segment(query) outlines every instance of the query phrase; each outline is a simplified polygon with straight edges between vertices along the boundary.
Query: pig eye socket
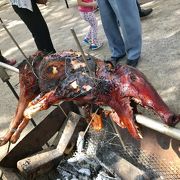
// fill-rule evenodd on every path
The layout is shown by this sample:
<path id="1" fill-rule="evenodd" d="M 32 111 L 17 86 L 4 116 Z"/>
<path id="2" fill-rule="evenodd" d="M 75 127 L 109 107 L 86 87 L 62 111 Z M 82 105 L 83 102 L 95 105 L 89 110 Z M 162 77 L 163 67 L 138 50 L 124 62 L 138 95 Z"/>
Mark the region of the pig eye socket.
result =
<path id="1" fill-rule="evenodd" d="M 53 72 L 53 68 L 57 68 L 54 66 L 49 66 L 46 71 L 48 74 L 52 73 Z"/>
<path id="2" fill-rule="evenodd" d="M 54 67 L 50 66 L 48 67 L 46 72 L 48 73 L 52 73 L 53 68 Z"/>

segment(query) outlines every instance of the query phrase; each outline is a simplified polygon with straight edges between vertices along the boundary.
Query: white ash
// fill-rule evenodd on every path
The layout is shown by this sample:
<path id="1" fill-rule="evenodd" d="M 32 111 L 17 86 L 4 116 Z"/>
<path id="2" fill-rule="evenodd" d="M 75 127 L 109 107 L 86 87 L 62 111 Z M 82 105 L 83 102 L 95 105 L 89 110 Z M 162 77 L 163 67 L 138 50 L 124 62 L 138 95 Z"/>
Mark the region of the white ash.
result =
<path id="1" fill-rule="evenodd" d="M 67 180 L 77 180 L 75 179 L 82 180 L 109 180 L 114 179 L 119 180 L 118 176 L 113 172 L 113 170 L 108 169 L 104 164 L 99 161 L 96 156 L 96 152 L 99 145 L 102 140 L 102 136 L 103 132 L 98 132 L 98 133 L 91 130 L 92 131 L 89 131 L 86 138 L 84 136 L 84 132 L 80 132 L 77 140 L 76 147 L 77 145 L 76 150 L 77 149 L 73 156 L 65 160 L 65 159 L 60 162 L 57 168 L 59 175 L 58 179 Z"/>

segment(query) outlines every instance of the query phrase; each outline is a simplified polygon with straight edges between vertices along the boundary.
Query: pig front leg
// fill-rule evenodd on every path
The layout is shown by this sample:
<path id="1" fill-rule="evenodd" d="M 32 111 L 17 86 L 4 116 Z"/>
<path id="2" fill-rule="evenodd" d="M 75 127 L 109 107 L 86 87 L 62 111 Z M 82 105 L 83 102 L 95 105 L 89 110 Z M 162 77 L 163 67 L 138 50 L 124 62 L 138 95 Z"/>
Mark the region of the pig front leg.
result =
<path id="1" fill-rule="evenodd" d="M 40 111 L 48 109 L 50 106 L 54 104 L 59 102 L 58 97 L 54 95 L 55 93 L 55 91 L 52 91 L 40 96 L 39 96 L 34 100 L 30 102 L 28 106 L 25 110 L 23 116 L 24 114 L 24 117 L 22 121 L 18 126 L 14 133 L 12 135 L 9 142 L 16 143 L 20 136 L 20 135 L 24 128 L 25 128 L 34 114 Z"/>
<path id="2" fill-rule="evenodd" d="M 4 136 L 0 138 L 0 146 L 4 145 L 5 144 L 10 140 L 12 135 L 17 131 L 18 127 L 22 121 L 24 117 L 23 115 L 24 111 L 28 106 L 29 102 L 34 98 L 30 97 L 29 97 L 21 95 L 18 103 L 18 107 L 17 108 L 15 117 L 13 118 L 11 122 L 8 130 Z"/>

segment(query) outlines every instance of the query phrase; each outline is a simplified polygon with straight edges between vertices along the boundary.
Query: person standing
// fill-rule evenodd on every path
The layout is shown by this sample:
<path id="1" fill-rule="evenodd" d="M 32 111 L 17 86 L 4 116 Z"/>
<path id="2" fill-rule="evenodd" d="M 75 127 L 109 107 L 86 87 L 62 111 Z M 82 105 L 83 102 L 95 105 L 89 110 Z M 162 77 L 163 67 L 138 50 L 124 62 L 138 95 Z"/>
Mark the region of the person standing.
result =
<path id="1" fill-rule="evenodd" d="M 97 6 L 97 2 L 93 0 L 77 0 L 78 8 L 81 17 L 90 24 L 90 28 L 85 37 L 84 38 L 83 43 L 89 46 L 90 49 L 93 50 L 100 49 L 98 48 L 102 47 L 103 43 L 99 41 L 97 36 L 98 32 L 98 25 L 94 11 Z"/>
<path id="2" fill-rule="evenodd" d="M 138 9 L 136 2 L 136 0 L 97 0 L 100 13 L 103 27 L 107 38 L 108 39 L 108 43 L 112 54 L 110 60 L 114 65 L 122 58 L 127 55 L 127 65 L 131 66 L 136 67 L 140 58 L 141 52 L 142 41 L 141 28 L 141 24 Z"/>
<path id="3" fill-rule="evenodd" d="M 139 0 L 136 0 L 136 1 L 138 8 L 140 17 L 143 18 L 149 15 L 153 12 L 153 9 L 152 8 L 144 9 L 143 9 L 138 1 Z M 97 8 L 93 11 L 95 12 L 99 11 L 99 7 L 97 5 Z"/>
<path id="4" fill-rule="evenodd" d="M 38 50 L 41 51 L 45 51 L 48 53 L 54 53 L 56 52 L 52 43 L 48 27 L 38 7 L 36 3 L 36 0 L 10 0 L 11 3 L 14 10 L 17 14 L 22 20 L 26 25 L 30 32 L 31 32 Z"/>

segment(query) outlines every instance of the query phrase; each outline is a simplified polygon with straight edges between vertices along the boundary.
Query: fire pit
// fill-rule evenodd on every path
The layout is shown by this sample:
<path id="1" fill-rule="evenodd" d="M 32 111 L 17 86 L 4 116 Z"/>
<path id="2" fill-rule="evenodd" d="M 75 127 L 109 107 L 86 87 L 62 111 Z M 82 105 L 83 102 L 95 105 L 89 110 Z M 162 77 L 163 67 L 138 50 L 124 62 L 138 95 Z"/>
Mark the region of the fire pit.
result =
<path id="1" fill-rule="evenodd" d="M 57 175 L 57 178 L 62 179 L 92 179 L 96 180 L 107 179 L 121 179 L 133 180 L 138 177 L 138 178 L 149 179 L 180 179 L 180 168 L 178 154 L 175 149 L 165 149 L 168 144 L 168 137 L 145 128 L 144 129 L 147 133 L 143 142 L 136 142 L 131 138 L 126 130 L 119 130 L 122 134 L 123 140 L 125 147 L 120 142 L 118 136 L 114 132 L 113 127 L 109 120 L 104 119 L 105 126 L 103 130 L 99 132 L 90 129 L 87 135 L 84 148 L 81 152 L 77 149 L 73 155 L 62 160 L 59 164 L 57 168 L 59 175 Z M 147 139 L 151 140 L 151 144 L 146 147 L 142 144 L 148 141 Z M 170 140 L 173 146 L 178 146 L 178 141 Z M 157 138 L 153 138 L 156 136 L 161 137 L 159 142 L 157 142 Z M 132 171 L 130 176 L 129 171 Z M 157 151 L 153 150 L 156 149 Z"/>
<path id="2" fill-rule="evenodd" d="M 110 120 L 107 115 L 104 119 L 104 128 L 99 132 L 95 132 L 90 129 L 85 140 L 86 145 L 80 148 L 78 143 L 75 154 L 64 156 L 64 151 L 66 147 L 71 140 L 71 136 L 75 129 L 73 126 L 73 131 L 69 130 L 67 138 L 65 137 L 62 123 L 56 126 L 58 122 L 57 117 L 51 119 L 51 126 L 48 125 L 48 117 L 43 125 L 36 126 L 34 130 L 36 133 L 30 132 L 27 137 L 18 144 L 0 163 L 3 166 L 10 168 L 17 166 L 26 179 L 33 179 L 44 173 L 56 166 L 58 160 L 59 165 L 57 169 L 59 173 L 56 178 L 85 179 L 121 178 L 124 179 L 147 178 L 166 178 L 172 176 L 179 179 L 179 149 L 179 145 L 178 141 L 154 131 L 140 126 L 144 139 L 140 141 L 133 139 L 129 134 L 126 129 L 117 129 L 118 135 L 114 132 Z M 89 78 L 87 71 L 83 72 L 79 71 L 74 76 L 73 72 L 77 69 L 82 68 L 87 65 L 83 63 L 80 55 L 72 52 L 64 52 L 66 54 L 54 55 L 47 57 L 45 65 L 53 63 L 53 67 L 46 68 L 48 73 L 49 81 L 45 83 L 43 81 L 48 79 L 42 78 L 40 85 L 49 87 L 52 78 L 59 73 L 58 69 L 63 70 L 54 66 L 54 60 L 58 65 L 59 63 L 66 69 L 67 63 L 78 62 L 72 71 L 70 68 L 70 74 L 66 71 L 61 72 L 67 75 L 73 74 L 65 79 L 64 84 L 56 78 L 57 84 L 61 82 L 59 87 L 58 96 L 65 91 L 64 97 L 74 100 L 74 93 L 80 94 L 84 98 L 89 92 L 92 102 L 94 99 L 91 95 L 97 100 L 97 91 L 92 91 L 96 94 L 91 93 L 91 88 L 82 83 L 82 77 L 85 82 L 89 82 L 84 80 L 90 80 L 90 85 L 98 90 L 100 96 L 104 93 L 103 99 L 99 100 L 101 106 L 101 100 L 109 102 L 106 96 L 106 92 L 111 92 L 113 88 L 106 81 L 106 77 L 98 79 L 98 85 Z M 98 60 L 102 66 L 98 67 L 103 71 L 105 68 L 108 77 L 116 82 L 122 83 L 116 80 L 110 76 L 116 71 L 126 70 L 119 74 L 119 78 L 127 72 L 131 72 L 130 77 L 133 82 L 137 79 L 133 75 L 133 71 L 139 77 L 139 72 L 129 67 L 121 66 L 113 69 Z M 50 147 L 44 151 L 40 151 L 43 145 L 58 131 L 63 131 L 62 135 L 55 147 Z M 26 111 L 27 116 L 24 121 L 31 118 L 27 112 L 33 111 L 34 105 L 49 97 L 57 98 L 56 94 L 52 94 L 56 91 L 51 90 L 52 96 L 46 96 L 38 98 L 32 101 L 30 111 Z M 125 118 L 121 123 L 121 117 L 118 121 L 115 117 L 115 122 L 122 126 L 124 122 L 129 127 L 134 127 L 129 129 L 131 134 L 135 137 L 140 137 L 138 133 L 133 129 L 138 130 L 133 120 L 133 126 L 129 126 Z M 64 115 L 60 122 L 67 122 L 70 120 L 64 118 L 75 109 L 68 104 L 68 107 L 61 109 L 60 117 L 63 113 Z M 116 97 L 115 93 L 113 99 L 119 113 L 123 119 L 122 110 L 124 100 L 120 104 L 116 104 Z M 84 116 L 76 106 L 77 111 L 75 111 L 77 120 L 79 121 L 79 116 Z M 168 114 L 167 123 L 173 121 L 174 116 Z M 28 85 L 26 76 L 21 71 L 21 76 L 24 78 L 24 82 Z M 2 145 L 8 142 L 8 138 L 1 141 Z M 18 138 L 18 134 L 16 131 L 15 136 L 14 143 Z M 127 91 L 122 91 L 119 96 L 123 99 L 123 93 Z M 34 72 L 30 72 L 35 80 L 39 80 L 34 76 Z M 165 109 L 169 112 L 168 107 L 162 102 Z M 150 92 L 155 92 L 149 84 Z M 129 178 L 129 171 L 134 170 Z M 12 128 L 8 135 L 14 133 Z M 28 69 L 23 69 L 26 74 Z M 75 58 L 71 61 L 70 56 L 72 59 L 75 54 Z M 127 90 L 125 85 L 122 89 Z M 142 92 L 138 94 L 147 95 Z M 21 94 L 21 98 L 26 97 Z M 110 100 L 112 96 L 107 96 Z M 86 102 L 90 99 L 85 98 Z M 135 111 L 138 110 L 132 106 Z M 169 126 L 165 129 L 171 129 Z M 51 137 L 49 135 L 52 129 Z M 171 167 L 170 170 L 165 167 Z M 74 121 L 73 125 L 77 125 Z M 76 136 L 80 130 L 76 132 Z M 52 87 L 54 85 L 52 80 Z M 49 101 L 42 101 L 43 103 Z M 41 108 L 41 106 L 34 107 Z M 64 76 L 59 77 L 64 78 Z M 37 81 L 35 81 L 37 86 Z"/>

